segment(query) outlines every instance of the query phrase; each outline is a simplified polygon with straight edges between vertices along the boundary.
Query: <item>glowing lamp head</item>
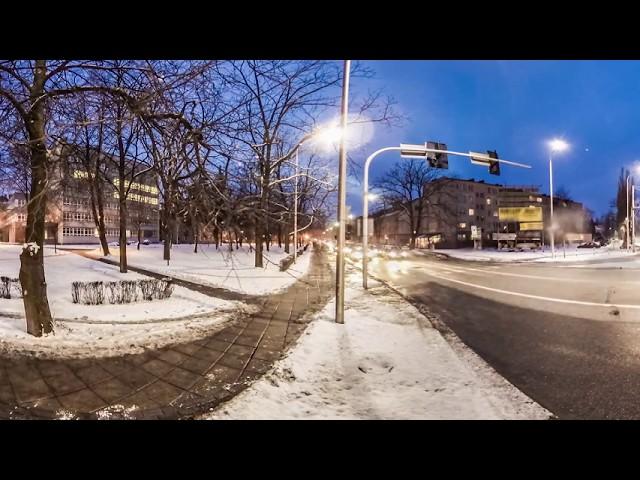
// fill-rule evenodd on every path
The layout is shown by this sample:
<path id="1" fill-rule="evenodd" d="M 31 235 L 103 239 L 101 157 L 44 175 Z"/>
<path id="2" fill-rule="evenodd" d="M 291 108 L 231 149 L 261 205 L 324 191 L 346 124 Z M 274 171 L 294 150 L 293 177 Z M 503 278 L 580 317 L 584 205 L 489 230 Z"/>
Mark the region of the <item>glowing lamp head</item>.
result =
<path id="1" fill-rule="evenodd" d="M 554 139 L 549 142 L 549 147 L 551 151 L 557 153 L 565 151 L 569 148 L 569 144 L 563 140 L 561 139 Z"/>

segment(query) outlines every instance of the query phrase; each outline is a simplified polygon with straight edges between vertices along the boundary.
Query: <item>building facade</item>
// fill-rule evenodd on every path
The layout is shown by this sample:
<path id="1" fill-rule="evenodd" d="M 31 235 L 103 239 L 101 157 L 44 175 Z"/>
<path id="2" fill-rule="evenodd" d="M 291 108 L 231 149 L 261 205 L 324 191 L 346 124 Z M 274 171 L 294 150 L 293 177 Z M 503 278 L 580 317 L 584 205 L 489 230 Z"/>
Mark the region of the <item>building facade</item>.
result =
<path id="1" fill-rule="evenodd" d="M 437 188 L 426 189 L 433 193 L 424 199 L 420 224 L 415 234 L 417 248 L 459 248 L 470 247 L 476 244 L 483 246 L 511 246 L 526 243 L 536 246 L 548 243 L 550 239 L 550 200 L 548 195 L 540 193 L 538 186 L 508 186 L 477 181 L 444 177 L 436 180 Z M 579 242 L 591 239 L 591 216 L 582 204 L 565 199 L 554 198 L 554 217 L 556 242 Z M 406 207 L 402 209 L 383 209 L 371 215 L 373 221 L 369 228 L 371 242 L 382 245 L 409 245 L 411 237 L 411 224 Z M 361 219 L 358 220 L 358 234 L 361 238 Z M 508 216 L 514 212 L 524 218 Z M 528 216 L 536 221 L 527 221 Z"/>
<path id="2" fill-rule="evenodd" d="M 52 190 L 48 193 L 45 232 L 45 244 L 99 244 L 100 240 L 93 215 L 90 189 L 88 184 L 89 174 L 81 163 L 69 155 L 61 164 L 53 177 Z M 159 241 L 159 193 L 152 171 L 138 176 L 133 169 L 134 181 L 125 180 L 125 188 L 129 188 L 127 199 L 127 240 L 133 242 L 137 241 L 139 233 L 141 240 Z M 25 240 L 27 205 L 27 199 L 24 194 L 16 193 L 10 196 L 6 206 L 0 213 L 0 241 L 22 244 Z M 107 167 L 103 172 L 105 179 L 101 180 L 102 200 L 107 242 L 119 241 L 119 196 L 117 188 L 119 184 L 117 171 L 106 162 Z"/>

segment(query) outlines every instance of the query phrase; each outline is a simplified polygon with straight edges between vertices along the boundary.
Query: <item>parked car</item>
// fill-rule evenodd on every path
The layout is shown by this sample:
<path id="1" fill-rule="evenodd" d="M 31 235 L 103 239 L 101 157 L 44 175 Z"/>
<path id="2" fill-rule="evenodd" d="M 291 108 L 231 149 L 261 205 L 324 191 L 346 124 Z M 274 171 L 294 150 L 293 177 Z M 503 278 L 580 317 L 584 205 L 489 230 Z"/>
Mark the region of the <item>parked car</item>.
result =
<path id="1" fill-rule="evenodd" d="M 142 242 L 143 245 L 150 245 L 150 243 L 151 243 L 149 239 L 144 239 Z"/>
<path id="2" fill-rule="evenodd" d="M 599 248 L 602 246 L 597 242 L 590 241 L 579 245 L 578 246 L 577 248 Z"/>

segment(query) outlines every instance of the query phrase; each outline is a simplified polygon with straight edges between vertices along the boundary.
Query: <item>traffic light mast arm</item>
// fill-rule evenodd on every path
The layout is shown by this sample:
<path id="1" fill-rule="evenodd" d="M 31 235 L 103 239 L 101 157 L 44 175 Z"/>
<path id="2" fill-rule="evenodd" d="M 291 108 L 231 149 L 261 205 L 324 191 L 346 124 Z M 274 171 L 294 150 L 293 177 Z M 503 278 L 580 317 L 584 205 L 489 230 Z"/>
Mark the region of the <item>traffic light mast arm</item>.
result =
<path id="1" fill-rule="evenodd" d="M 459 156 L 472 157 L 479 157 L 475 154 L 473 155 L 468 153 L 458 152 L 448 150 L 444 150 L 430 149 L 425 148 L 424 151 L 428 153 L 445 153 Z M 525 168 L 533 168 L 529 165 L 528 165 L 501 159 L 494 159 L 488 156 L 489 155 L 484 155 L 488 163 L 489 161 L 493 161 L 510 165 Z"/>

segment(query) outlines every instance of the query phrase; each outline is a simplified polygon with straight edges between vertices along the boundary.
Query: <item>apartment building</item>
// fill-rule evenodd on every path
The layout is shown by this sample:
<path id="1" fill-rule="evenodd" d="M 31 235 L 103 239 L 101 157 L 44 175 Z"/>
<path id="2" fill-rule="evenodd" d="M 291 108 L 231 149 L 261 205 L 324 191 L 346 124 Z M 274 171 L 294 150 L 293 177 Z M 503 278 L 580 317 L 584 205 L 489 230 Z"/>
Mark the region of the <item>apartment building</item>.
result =
<path id="1" fill-rule="evenodd" d="M 511 245 L 518 243 L 529 243 L 540 245 L 549 241 L 550 211 L 550 198 L 539 192 L 539 186 L 508 186 L 469 179 L 442 177 L 434 182 L 428 198 L 423 199 L 423 208 L 418 229 L 415 233 L 417 248 L 427 248 L 434 245 L 440 248 L 461 248 L 473 246 L 476 241 L 484 246 Z M 556 225 L 556 241 L 582 241 L 590 239 L 591 217 L 582 204 L 565 199 L 554 198 L 554 218 Z M 400 209 L 384 208 L 372 215 L 371 242 L 379 244 L 408 245 L 411 238 L 411 224 L 406 206 Z M 417 201 L 412 207 L 416 213 Z"/>
<path id="2" fill-rule="evenodd" d="M 88 184 L 89 174 L 80 161 L 69 154 L 60 162 L 57 172 L 53 175 L 52 190 L 48 195 L 46 218 L 45 243 L 70 244 L 99 244 L 98 233 L 93 216 L 90 190 Z M 130 189 L 127 198 L 127 239 L 133 242 L 137 241 L 139 231 L 142 240 L 159 241 L 159 193 L 152 171 L 137 176 L 133 168 L 134 180 L 125 180 L 125 187 Z M 0 213 L 0 241 L 20 243 L 25 242 L 26 212 L 27 197 L 21 193 L 14 193 Z M 107 240 L 110 242 L 119 240 L 119 195 L 117 189 L 119 182 L 117 172 L 114 167 L 107 162 L 107 167 L 104 172 L 106 179 L 102 181 L 102 198 Z"/>

